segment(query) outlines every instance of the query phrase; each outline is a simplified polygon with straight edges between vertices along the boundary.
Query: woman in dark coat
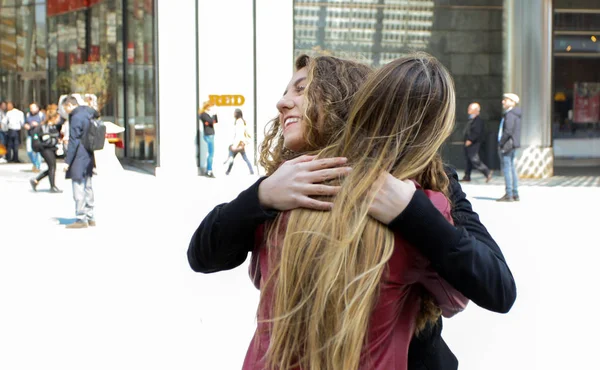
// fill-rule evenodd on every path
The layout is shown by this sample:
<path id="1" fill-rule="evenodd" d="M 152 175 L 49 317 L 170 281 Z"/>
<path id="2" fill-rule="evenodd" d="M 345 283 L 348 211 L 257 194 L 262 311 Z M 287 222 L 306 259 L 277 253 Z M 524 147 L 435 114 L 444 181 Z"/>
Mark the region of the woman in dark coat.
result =
<path id="1" fill-rule="evenodd" d="M 56 173 L 56 152 L 60 134 L 55 124 L 59 121 L 60 117 L 55 106 L 49 106 L 47 112 L 46 119 L 39 125 L 32 130 L 32 146 L 35 151 L 40 153 L 48 167 L 45 171 L 41 173 L 35 178 L 29 181 L 34 191 L 37 191 L 37 187 L 40 181 L 46 177 L 48 177 L 50 184 L 50 193 L 62 193 L 62 191 L 56 187 L 55 179 Z"/>

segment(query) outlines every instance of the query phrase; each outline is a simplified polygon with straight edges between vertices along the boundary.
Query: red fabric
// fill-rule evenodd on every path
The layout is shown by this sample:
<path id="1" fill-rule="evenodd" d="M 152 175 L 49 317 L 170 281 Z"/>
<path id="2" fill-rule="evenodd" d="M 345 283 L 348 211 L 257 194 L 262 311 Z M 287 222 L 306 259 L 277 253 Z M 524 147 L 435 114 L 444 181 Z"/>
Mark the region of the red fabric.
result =
<path id="1" fill-rule="evenodd" d="M 391 370 L 406 370 L 409 344 L 414 334 L 416 318 L 420 307 L 420 291 L 426 287 L 436 300 L 447 317 L 463 310 L 467 302 L 466 298 L 452 288 L 431 269 L 427 260 L 414 248 L 397 235 L 395 241 L 395 250 L 388 264 L 390 273 L 382 281 L 379 299 L 373 313 L 368 334 L 367 348 L 360 369 Z M 258 327 L 248 349 L 242 370 L 265 370 L 264 356 L 270 342 L 269 325 L 261 321 L 270 318 L 271 307 L 265 305 L 258 312 Z M 264 226 L 256 232 L 256 238 L 260 241 L 252 255 L 250 267 L 250 275 L 257 287 L 264 286 L 270 273 L 268 249 L 264 247 Z M 449 202 L 441 193 L 425 191 L 432 202 L 451 223 Z M 288 213 L 286 213 L 282 226 L 286 223 Z M 267 301 L 271 300 L 267 291 Z"/>
<path id="2" fill-rule="evenodd" d="M 90 7 L 104 0 L 47 0 L 47 15 L 52 16 L 82 9 Z"/>

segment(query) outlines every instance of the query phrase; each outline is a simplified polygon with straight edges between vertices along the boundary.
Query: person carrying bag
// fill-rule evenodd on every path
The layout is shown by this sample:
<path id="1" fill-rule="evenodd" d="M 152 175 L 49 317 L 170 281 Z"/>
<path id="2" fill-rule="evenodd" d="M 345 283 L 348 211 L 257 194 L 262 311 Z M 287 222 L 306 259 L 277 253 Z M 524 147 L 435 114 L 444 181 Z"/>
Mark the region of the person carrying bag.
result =
<path id="1" fill-rule="evenodd" d="M 58 121 L 60 117 L 56 109 L 49 108 L 46 119 L 38 126 L 32 130 L 32 148 L 34 152 L 39 152 L 48 166 L 46 170 L 41 173 L 35 178 L 29 181 L 33 191 L 37 191 L 37 187 L 39 183 L 43 178 L 48 177 L 50 184 L 50 193 L 62 193 L 62 191 L 56 187 L 55 179 L 56 171 L 56 153 L 59 143 L 60 134 L 55 125 Z"/>
<path id="2" fill-rule="evenodd" d="M 236 109 L 234 113 L 235 123 L 235 131 L 234 138 L 231 145 L 229 147 L 229 155 L 226 164 L 228 163 L 228 168 L 225 175 L 229 175 L 233 166 L 236 155 L 241 154 L 249 169 L 252 176 L 254 173 L 252 165 L 247 156 L 245 150 L 246 145 L 249 143 L 252 137 L 248 131 L 246 122 L 243 118 L 243 114 L 241 109 Z"/>

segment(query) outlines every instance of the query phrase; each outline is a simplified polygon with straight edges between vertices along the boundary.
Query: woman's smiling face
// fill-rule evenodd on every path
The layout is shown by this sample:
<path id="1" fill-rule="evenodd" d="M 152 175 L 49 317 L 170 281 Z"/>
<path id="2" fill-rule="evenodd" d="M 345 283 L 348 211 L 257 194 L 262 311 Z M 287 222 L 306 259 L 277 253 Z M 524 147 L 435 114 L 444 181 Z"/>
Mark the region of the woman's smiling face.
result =
<path id="1" fill-rule="evenodd" d="M 279 120 L 283 130 L 284 146 L 289 149 L 295 151 L 301 151 L 305 145 L 304 134 L 305 125 L 304 118 L 304 95 L 308 74 L 308 68 L 304 67 L 294 73 L 281 99 L 277 104 L 277 108 L 279 112 Z"/>

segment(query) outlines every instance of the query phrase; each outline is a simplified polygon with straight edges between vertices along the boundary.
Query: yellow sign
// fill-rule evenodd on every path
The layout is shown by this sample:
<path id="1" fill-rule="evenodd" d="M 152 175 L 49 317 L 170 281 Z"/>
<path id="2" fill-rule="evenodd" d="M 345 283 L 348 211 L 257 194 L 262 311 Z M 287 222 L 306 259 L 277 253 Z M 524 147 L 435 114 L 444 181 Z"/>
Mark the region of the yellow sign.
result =
<path id="1" fill-rule="evenodd" d="M 209 101 L 213 104 L 217 106 L 240 106 L 244 105 L 245 101 L 245 97 L 241 95 L 209 95 Z"/>

